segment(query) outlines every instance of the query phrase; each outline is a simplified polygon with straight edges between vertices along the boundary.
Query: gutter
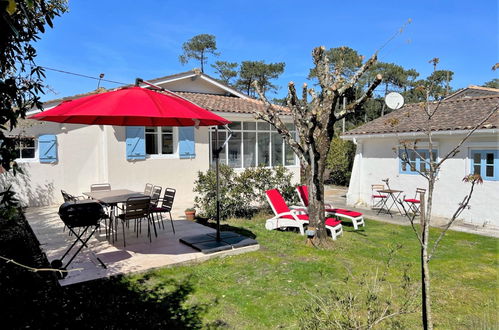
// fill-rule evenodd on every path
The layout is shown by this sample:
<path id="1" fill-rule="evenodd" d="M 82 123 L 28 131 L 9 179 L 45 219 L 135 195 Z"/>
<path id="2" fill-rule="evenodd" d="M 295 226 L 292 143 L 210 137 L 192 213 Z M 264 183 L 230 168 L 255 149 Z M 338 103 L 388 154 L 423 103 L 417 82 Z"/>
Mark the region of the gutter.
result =
<path id="1" fill-rule="evenodd" d="M 413 137 L 425 137 L 428 135 L 424 132 L 402 132 L 400 133 L 392 133 L 370 134 L 358 134 L 344 135 L 340 136 L 341 139 L 346 140 L 353 141 L 359 139 L 385 138 Z M 468 130 L 436 131 L 432 132 L 432 136 L 445 136 L 464 135 L 468 133 L 472 129 L 466 129 Z M 479 129 L 474 132 L 473 135 L 480 134 L 499 134 L 499 129 L 495 128 L 496 129 Z"/>

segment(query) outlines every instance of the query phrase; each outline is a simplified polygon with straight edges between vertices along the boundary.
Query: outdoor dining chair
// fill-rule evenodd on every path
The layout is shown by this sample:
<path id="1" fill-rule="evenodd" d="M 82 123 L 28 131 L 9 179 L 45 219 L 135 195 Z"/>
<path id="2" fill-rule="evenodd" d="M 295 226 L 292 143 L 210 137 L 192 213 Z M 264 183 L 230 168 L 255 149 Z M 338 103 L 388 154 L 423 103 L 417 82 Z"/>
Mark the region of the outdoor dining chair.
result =
<path id="1" fill-rule="evenodd" d="M 108 183 L 101 183 L 97 184 L 93 184 L 90 186 L 90 190 L 91 192 L 98 191 L 107 191 L 111 190 L 111 185 Z"/>
<path id="2" fill-rule="evenodd" d="M 372 184 L 371 187 L 372 194 L 371 195 L 371 209 L 378 208 L 379 208 L 383 205 L 384 201 L 387 197 L 387 195 L 379 192 L 380 190 L 384 190 L 385 188 L 384 184 Z"/>
<path id="3" fill-rule="evenodd" d="M 266 197 L 275 215 L 273 218 L 267 220 L 265 226 L 266 230 L 293 228 L 298 228 L 301 235 L 305 235 L 305 227 L 309 222 L 309 218 L 308 214 L 298 214 L 303 211 L 298 209 L 292 210 L 289 208 L 278 189 L 272 189 L 267 191 L 266 192 Z M 327 218 L 325 222 L 325 227 L 330 233 L 333 240 L 334 240 L 343 233 L 341 221 L 334 218 Z"/>
<path id="4" fill-rule="evenodd" d="M 152 184 L 148 183 L 146 183 L 145 188 L 143 194 L 147 196 L 150 196 L 152 192 L 153 186 Z"/>
<path id="5" fill-rule="evenodd" d="M 420 195 L 421 193 L 425 194 L 426 193 L 426 189 L 422 188 L 417 188 L 416 191 L 414 198 L 405 198 L 405 196 L 404 195 L 403 202 L 405 202 L 409 207 L 409 208 L 406 212 L 406 216 L 409 217 L 411 212 L 413 216 L 414 217 L 420 214 L 420 202 L 421 204 Z"/>
<path id="6" fill-rule="evenodd" d="M 161 195 L 162 187 L 160 186 L 154 186 L 152 189 L 150 196 L 151 198 L 151 208 L 157 207 L 159 199 L 160 199 Z"/>
<path id="7" fill-rule="evenodd" d="M 157 234 L 155 225 L 151 218 L 150 209 L 151 211 L 150 205 L 151 201 L 151 197 L 131 197 L 127 199 L 124 205 L 124 212 L 117 217 L 122 221 L 122 223 L 124 246 L 126 246 L 125 235 L 125 224 L 133 220 L 134 222 L 134 229 L 136 232 L 137 238 L 140 231 L 141 233 L 141 223 L 143 219 L 147 220 L 148 224 L 148 235 L 150 242 L 152 242 L 152 238 L 150 226 L 152 222 L 156 238 Z"/>
<path id="8" fill-rule="evenodd" d="M 164 213 L 169 213 L 172 229 L 175 235 L 175 231 L 172 217 L 171 212 L 176 192 L 176 190 L 172 188 L 166 188 L 164 192 L 163 198 L 161 201 L 161 206 L 152 208 L 151 212 L 154 220 L 154 214 L 159 215 L 163 229 L 164 229 L 164 225 L 162 215 Z"/>

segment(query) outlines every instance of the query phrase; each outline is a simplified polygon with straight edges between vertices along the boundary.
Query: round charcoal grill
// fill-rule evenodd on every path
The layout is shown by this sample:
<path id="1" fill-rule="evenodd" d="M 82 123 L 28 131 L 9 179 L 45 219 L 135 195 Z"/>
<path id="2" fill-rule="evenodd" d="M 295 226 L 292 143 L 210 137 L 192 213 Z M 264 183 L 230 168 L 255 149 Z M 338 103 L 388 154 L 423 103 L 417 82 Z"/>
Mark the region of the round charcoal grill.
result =
<path id="1" fill-rule="evenodd" d="M 106 266 L 95 254 L 88 246 L 87 243 L 99 227 L 100 221 L 107 216 L 102 205 L 94 201 L 79 200 L 75 201 L 67 202 L 61 205 L 58 213 L 61 219 L 75 237 L 76 239 L 60 259 L 56 259 L 51 262 L 51 266 L 56 269 L 65 270 L 84 247 L 88 248 L 91 252 L 104 268 L 108 268 Z M 79 241 L 81 245 L 76 252 L 64 266 L 62 261 L 69 253 Z M 60 272 L 59 275 L 63 278 L 67 276 L 67 272 Z M 73 229 L 78 228 L 82 229 L 78 233 Z M 85 239 L 82 238 L 87 235 Z"/>

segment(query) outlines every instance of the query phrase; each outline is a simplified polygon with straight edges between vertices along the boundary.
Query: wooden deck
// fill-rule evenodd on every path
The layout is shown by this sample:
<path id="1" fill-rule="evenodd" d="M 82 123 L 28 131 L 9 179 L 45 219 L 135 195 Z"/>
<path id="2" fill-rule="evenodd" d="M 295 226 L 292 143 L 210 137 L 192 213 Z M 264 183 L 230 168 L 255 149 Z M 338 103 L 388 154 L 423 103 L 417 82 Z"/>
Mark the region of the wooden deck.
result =
<path id="1" fill-rule="evenodd" d="M 68 268 L 70 271 L 66 278 L 59 281 L 62 286 L 121 274 L 146 271 L 151 269 L 205 261 L 211 258 L 238 254 L 258 250 L 260 245 L 248 246 L 210 254 L 204 254 L 186 245 L 179 242 L 180 238 L 199 234 L 214 233 L 215 230 L 192 221 L 182 220 L 180 214 L 174 214 L 174 223 L 176 234 L 173 234 L 170 222 L 165 220 L 165 229 L 158 229 L 158 237 L 152 237 L 152 244 L 147 236 L 147 224 L 143 222 L 142 231 L 138 238 L 131 228 L 126 230 L 126 247 L 123 246 L 121 224 L 118 231 L 118 240 L 113 243 L 105 237 L 104 229 L 95 233 L 87 244 L 106 265 L 107 269 L 103 268 L 92 254 L 85 247 L 75 258 Z M 45 252 L 49 261 L 60 258 L 75 239 L 74 235 L 69 237 L 67 228 L 63 233 L 64 225 L 57 214 L 58 206 L 31 208 L 26 210 L 25 215 L 40 243 L 42 251 Z M 63 261 L 65 265 L 76 248 L 75 247 Z"/>

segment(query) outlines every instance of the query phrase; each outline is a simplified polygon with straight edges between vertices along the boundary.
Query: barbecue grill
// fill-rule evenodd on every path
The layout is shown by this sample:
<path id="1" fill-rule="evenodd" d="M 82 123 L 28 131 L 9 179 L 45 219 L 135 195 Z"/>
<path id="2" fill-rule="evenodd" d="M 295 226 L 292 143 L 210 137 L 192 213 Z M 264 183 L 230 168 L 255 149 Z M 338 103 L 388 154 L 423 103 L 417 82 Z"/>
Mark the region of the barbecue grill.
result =
<path id="1" fill-rule="evenodd" d="M 58 213 L 61 219 L 71 232 L 75 235 L 76 239 L 60 259 L 53 260 L 50 265 L 56 269 L 66 270 L 70 264 L 82 249 L 84 247 L 90 250 L 90 251 L 105 269 L 106 266 L 87 245 L 87 243 L 99 227 L 101 220 L 107 217 L 107 216 L 102 205 L 97 202 L 90 200 L 78 200 L 64 203 L 60 206 Z M 62 261 L 75 246 L 79 241 L 81 245 L 78 249 L 64 266 Z M 67 276 L 67 272 L 62 272 L 58 274 L 63 278 Z M 76 228 L 80 229 L 78 233 L 76 232 Z M 85 239 L 82 238 L 86 235 L 87 235 Z"/>

